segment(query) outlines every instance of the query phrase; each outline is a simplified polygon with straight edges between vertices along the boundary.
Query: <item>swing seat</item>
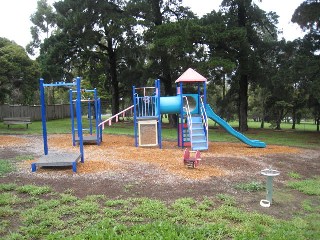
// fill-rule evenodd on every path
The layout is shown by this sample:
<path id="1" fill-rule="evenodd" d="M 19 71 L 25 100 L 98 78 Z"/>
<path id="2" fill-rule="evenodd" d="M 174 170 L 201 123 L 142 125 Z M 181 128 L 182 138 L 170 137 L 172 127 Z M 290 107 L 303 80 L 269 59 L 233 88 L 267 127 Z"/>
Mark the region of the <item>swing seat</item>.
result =
<path id="1" fill-rule="evenodd" d="M 190 168 L 196 168 L 199 164 L 201 159 L 200 152 L 199 150 L 194 151 L 190 151 L 187 147 L 184 152 L 183 160 L 184 164 Z"/>

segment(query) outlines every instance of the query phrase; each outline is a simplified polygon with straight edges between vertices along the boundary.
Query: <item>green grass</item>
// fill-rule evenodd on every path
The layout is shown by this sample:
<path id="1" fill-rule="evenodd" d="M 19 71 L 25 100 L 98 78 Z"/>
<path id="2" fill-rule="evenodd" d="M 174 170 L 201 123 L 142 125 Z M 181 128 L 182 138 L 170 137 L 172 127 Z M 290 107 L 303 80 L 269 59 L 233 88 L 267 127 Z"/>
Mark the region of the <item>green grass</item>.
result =
<path id="1" fill-rule="evenodd" d="M 309 195 L 313 195 L 320 196 L 320 187 L 319 189 L 320 183 L 320 178 L 319 176 L 317 177 L 312 179 L 308 179 L 299 181 L 292 181 L 288 182 L 288 186 L 292 188 L 302 192 Z"/>
<path id="2" fill-rule="evenodd" d="M 7 239 L 317 239 L 320 235 L 320 219 L 319 210 L 312 201 L 306 200 L 301 203 L 300 214 L 288 220 L 282 220 L 263 214 L 242 210 L 233 196 L 225 194 L 219 194 L 214 197 L 205 197 L 201 199 L 181 198 L 169 203 L 154 199 L 144 198 L 110 199 L 103 195 L 93 195 L 82 198 L 78 198 L 69 193 L 57 193 L 45 186 L 28 185 L 22 186 L 11 184 L 0 184 L 0 239 Z"/>
<path id="3" fill-rule="evenodd" d="M 252 182 L 244 183 L 240 183 L 235 186 L 236 189 L 243 190 L 249 192 L 253 192 L 265 190 L 265 184 L 260 183 L 262 182 L 253 181 Z"/>
<path id="4" fill-rule="evenodd" d="M 296 179 L 300 179 L 301 177 L 301 175 L 299 173 L 295 172 L 289 172 L 288 175 L 290 178 Z"/>
<path id="5" fill-rule="evenodd" d="M 0 159 L 0 177 L 2 177 L 9 173 L 14 171 L 16 169 L 15 164 L 15 163 L 19 161 L 30 160 L 34 158 L 33 156 L 29 155 L 22 155 L 20 156 L 15 157 L 17 158 L 7 159 Z"/>
<path id="6" fill-rule="evenodd" d="M 0 177 L 4 176 L 9 173 L 13 171 L 14 170 L 14 166 L 9 160 L 1 159 L 0 160 Z"/>

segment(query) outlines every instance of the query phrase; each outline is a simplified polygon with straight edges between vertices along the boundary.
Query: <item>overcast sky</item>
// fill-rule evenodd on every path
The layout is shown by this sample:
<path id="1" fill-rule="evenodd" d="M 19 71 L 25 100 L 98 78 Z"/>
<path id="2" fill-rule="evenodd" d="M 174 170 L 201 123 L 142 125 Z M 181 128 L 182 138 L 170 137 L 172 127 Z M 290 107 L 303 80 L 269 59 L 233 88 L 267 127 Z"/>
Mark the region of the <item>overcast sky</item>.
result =
<path id="1" fill-rule="evenodd" d="M 0 37 L 4 37 L 14 41 L 18 44 L 24 47 L 31 41 L 30 26 L 31 26 L 30 17 L 36 10 L 37 4 L 37 0 L 0 0 Z M 258 0 L 254 1 L 265 11 L 275 11 L 280 16 L 278 28 L 283 30 L 283 36 L 288 40 L 292 40 L 303 36 L 303 35 L 299 27 L 295 24 L 290 23 L 291 17 L 294 11 L 304 0 L 264 0 L 260 4 Z M 183 5 L 191 7 L 191 10 L 199 16 L 210 12 L 214 9 L 217 10 L 222 0 L 183 0 Z M 54 0 L 50 0 L 47 2 L 54 2 Z"/>

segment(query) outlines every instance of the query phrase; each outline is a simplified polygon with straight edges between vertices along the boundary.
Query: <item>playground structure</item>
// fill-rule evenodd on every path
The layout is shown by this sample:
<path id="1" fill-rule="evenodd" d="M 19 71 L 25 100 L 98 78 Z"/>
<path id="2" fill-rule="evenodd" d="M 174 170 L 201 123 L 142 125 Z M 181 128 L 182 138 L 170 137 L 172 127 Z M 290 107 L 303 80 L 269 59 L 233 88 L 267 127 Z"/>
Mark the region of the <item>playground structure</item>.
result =
<path id="1" fill-rule="evenodd" d="M 82 88 L 81 93 L 89 93 L 93 94 L 93 99 L 90 98 L 86 99 L 81 99 L 80 104 L 84 103 L 88 103 L 88 114 L 89 128 L 83 128 L 82 131 L 86 131 L 89 135 L 83 135 L 83 144 L 90 143 L 95 143 L 99 146 L 102 140 L 102 127 L 99 125 L 101 121 L 101 102 L 96 89 L 91 90 L 83 89 Z M 78 92 L 76 90 L 69 89 L 70 109 L 72 133 L 72 142 L 74 147 L 79 141 L 79 138 L 76 137 L 76 132 L 78 127 L 75 121 L 75 116 L 78 116 L 76 107 L 78 102 L 77 98 L 73 99 L 73 94 Z M 94 118 L 95 130 L 95 135 L 93 135 L 93 120 Z M 92 105 L 94 108 L 94 114 L 92 114 Z"/>
<path id="2" fill-rule="evenodd" d="M 133 105 L 121 112 L 121 113 L 133 109 L 134 115 L 134 126 L 135 146 L 158 146 L 162 149 L 162 141 L 161 114 L 177 114 L 179 119 L 178 122 L 178 146 L 183 148 L 190 147 L 192 151 L 199 150 L 208 150 L 208 118 L 212 119 L 222 127 L 230 134 L 251 147 L 262 148 L 266 147 L 265 143 L 258 140 L 253 140 L 248 138 L 234 129 L 225 121 L 216 114 L 206 100 L 206 85 L 207 79 L 189 67 L 176 81 L 177 87 L 177 95 L 160 97 L 160 81 L 156 79 L 154 87 L 141 87 L 137 88 L 133 85 Z M 100 123 L 103 129 L 106 122 L 111 124 L 111 120 L 119 115 L 119 113 Z M 188 93 L 183 92 L 184 85 L 189 85 L 193 91 Z"/>
<path id="3" fill-rule="evenodd" d="M 52 83 L 46 84 L 44 83 L 44 79 L 40 79 L 40 97 L 41 107 L 42 125 L 43 135 L 44 153 L 45 155 L 40 157 L 37 162 L 32 163 L 31 166 L 32 172 L 36 171 L 37 167 L 46 166 L 72 166 L 73 171 L 76 172 L 77 170 L 77 163 L 79 160 L 84 163 L 83 135 L 82 123 L 81 104 L 81 93 L 80 84 L 81 80 L 78 76 L 75 81 L 71 83 L 61 82 Z M 45 87 L 61 87 L 76 88 L 75 92 L 76 94 L 76 108 L 77 130 L 79 142 L 79 147 L 80 153 L 50 153 L 49 155 L 48 146 L 47 131 L 46 116 L 45 93 Z"/>

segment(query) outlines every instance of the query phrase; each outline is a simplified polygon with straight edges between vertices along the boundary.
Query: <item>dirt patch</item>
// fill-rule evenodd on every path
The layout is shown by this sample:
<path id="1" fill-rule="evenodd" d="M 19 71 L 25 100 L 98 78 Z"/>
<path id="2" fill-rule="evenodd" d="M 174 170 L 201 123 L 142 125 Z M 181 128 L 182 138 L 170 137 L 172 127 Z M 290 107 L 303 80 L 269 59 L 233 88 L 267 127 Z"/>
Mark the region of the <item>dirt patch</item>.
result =
<path id="1" fill-rule="evenodd" d="M 0 135 L 0 147 L 18 147 L 27 143 L 28 142 L 27 139 L 23 138 L 18 136 Z"/>
<path id="2" fill-rule="evenodd" d="M 280 217 L 286 218 L 292 216 L 302 198 L 298 192 L 289 190 L 285 187 L 286 181 L 290 180 L 288 173 L 297 172 L 305 179 L 319 174 L 320 154 L 318 150 L 312 150 L 270 145 L 263 149 L 248 147 L 241 143 L 220 143 L 214 142 L 209 144 L 209 150 L 201 153 L 202 159 L 198 168 L 190 169 L 183 164 L 183 149 L 176 147 L 177 143 L 172 141 L 164 141 L 162 150 L 156 147 L 134 147 L 134 137 L 124 136 L 104 135 L 104 139 L 100 146 L 94 145 L 85 145 L 85 162 L 77 165 L 77 173 L 73 173 L 71 167 L 57 168 L 39 168 L 35 173 L 31 172 L 31 163 L 37 160 L 43 153 L 42 136 L 0 136 L 1 145 L 0 146 L 2 159 L 12 159 L 17 156 L 26 155 L 33 155 L 35 159 L 18 163 L 18 171 L 0 180 L 2 182 L 14 182 L 18 184 L 26 184 L 49 185 L 59 192 L 70 190 L 80 197 L 92 194 L 103 194 L 112 198 L 139 197 L 149 197 L 169 201 L 182 197 L 202 198 L 204 196 L 214 196 L 219 193 L 229 194 L 235 197 L 237 202 L 248 210 L 265 212 Z M 265 183 L 265 177 L 260 174 L 261 170 L 270 166 L 280 171 L 280 175 L 274 179 L 275 191 L 275 198 L 272 208 L 264 209 L 259 206 L 260 200 L 265 197 L 265 192 L 251 193 L 237 190 L 234 186 L 242 182 L 260 181 Z M 72 146 L 71 135 L 51 135 L 48 140 L 49 152 L 79 152 L 79 148 Z"/>

